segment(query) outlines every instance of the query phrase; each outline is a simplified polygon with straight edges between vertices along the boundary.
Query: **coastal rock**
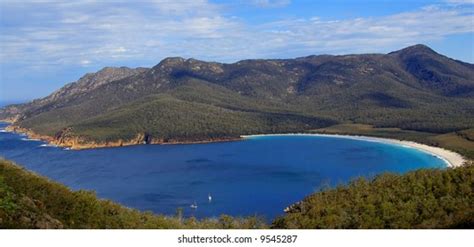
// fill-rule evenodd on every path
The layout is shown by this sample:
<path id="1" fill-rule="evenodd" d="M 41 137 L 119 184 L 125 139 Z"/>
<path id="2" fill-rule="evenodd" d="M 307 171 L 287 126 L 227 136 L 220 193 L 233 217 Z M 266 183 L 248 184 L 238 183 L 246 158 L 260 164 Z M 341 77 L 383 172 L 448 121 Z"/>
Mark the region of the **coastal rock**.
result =
<path id="1" fill-rule="evenodd" d="M 28 139 L 36 139 L 48 142 L 49 144 L 61 147 L 69 148 L 73 150 L 77 150 L 97 148 L 116 147 L 144 144 L 191 144 L 215 142 L 222 142 L 240 140 L 240 137 L 228 137 L 214 138 L 182 140 L 176 139 L 154 138 L 144 133 L 140 133 L 130 140 L 124 140 L 120 139 L 118 140 L 101 142 L 91 141 L 79 136 L 74 135 L 72 128 L 66 128 L 56 134 L 54 137 L 38 134 L 31 130 L 14 125 L 8 125 L 5 130 L 28 135 Z"/>
<path id="2" fill-rule="evenodd" d="M 54 218 L 47 214 L 43 214 L 35 223 L 35 228 L 42 229 L 63 229 L 64 227 L 62 223 L 58 220 Z"/>

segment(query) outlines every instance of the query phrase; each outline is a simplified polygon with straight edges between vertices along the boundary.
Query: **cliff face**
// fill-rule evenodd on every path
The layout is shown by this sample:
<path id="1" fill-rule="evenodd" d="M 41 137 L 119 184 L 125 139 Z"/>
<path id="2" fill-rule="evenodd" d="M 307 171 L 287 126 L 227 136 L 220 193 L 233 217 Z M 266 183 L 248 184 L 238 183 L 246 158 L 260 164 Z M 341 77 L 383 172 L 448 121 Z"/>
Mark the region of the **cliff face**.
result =
<path id="1" fill-rule="evenodd" d="M 151 69 L 105 68 L 95 73 L 87 74 L 76 82 L 67 85 L 47 97 L 24 104 L 8 106 L 0 110 L 0 118 L 12 122 L 14 126 L 54 140 L 59 144 L 80 147 L 84 146 L 129 145 L 140 143 L 159 143 L 232 139 L 242 134 L 295 132 L 324 127 L 341 122 L 361 123 L 381 126 L 443 133 L 474 127 L 474 66 L 448 58 L 423 45 L 417 45 L 387 54 L 371 54 L 332 56 L 327 55 L 303 57 L 294 59 L 245 60 L 230 64 L 203 61 L 176 57 L 165 59 Z"/>

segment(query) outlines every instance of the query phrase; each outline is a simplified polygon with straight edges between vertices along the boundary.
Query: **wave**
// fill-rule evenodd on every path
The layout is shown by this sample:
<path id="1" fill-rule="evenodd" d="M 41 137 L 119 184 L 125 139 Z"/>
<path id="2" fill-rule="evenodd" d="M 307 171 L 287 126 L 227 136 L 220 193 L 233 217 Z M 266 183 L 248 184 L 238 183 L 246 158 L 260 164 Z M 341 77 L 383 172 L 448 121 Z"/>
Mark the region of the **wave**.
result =
<path id="1" fill-rule="evenodd" d="M 38 139 L 22 138 L 20 139 L 23 141 L 42 141 Z"/>
<path id="2" fill-rule="evenodd" d="M 40 147 L 59 147 L 57 145 L 51 144 L 41 144 Z"/>

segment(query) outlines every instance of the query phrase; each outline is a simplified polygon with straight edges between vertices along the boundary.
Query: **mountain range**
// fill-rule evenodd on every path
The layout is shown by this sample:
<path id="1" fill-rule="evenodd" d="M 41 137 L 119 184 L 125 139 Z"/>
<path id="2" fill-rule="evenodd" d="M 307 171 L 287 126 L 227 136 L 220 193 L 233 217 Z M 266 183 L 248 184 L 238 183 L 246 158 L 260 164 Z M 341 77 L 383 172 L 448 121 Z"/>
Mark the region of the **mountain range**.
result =
<path id="1" fill-rule="evenodd" d="M 244 134 L 302 132 L 343 123 L 357 123 L 437 133 L 443 133 L 474 128 L 474 65 L 449 58 L 437 53 L 425 45 L 415 45 L 387 54 L 329 55 L 310 56 L 291 59 L 263 59 L 245 60 L 228 64 L 176 57 L 166 58 L 152 68 L 117 68 L 107 67 L 95 73 L 86 74 L 76 82 L 70 83 L 48 96 L 23 104 L 10 105 L 0 109 L 0 119 L 11 122 L 10 128 L 64 146 L 78 148 L 127 145 L 145 143 L 169 143 L 215 141 L 235 139 Z"/>

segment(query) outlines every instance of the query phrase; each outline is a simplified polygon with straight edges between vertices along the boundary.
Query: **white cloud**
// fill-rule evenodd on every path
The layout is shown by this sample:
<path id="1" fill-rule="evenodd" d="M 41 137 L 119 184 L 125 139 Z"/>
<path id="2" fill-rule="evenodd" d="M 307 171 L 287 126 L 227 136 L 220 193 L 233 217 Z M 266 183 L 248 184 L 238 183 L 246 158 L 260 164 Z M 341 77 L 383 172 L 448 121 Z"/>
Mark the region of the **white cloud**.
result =
<path id="1" fill-rule="evenodd" d="M 114 51 L 114 52 L 121 53 L 128 51 L 127 50 L 127 49 L 121 46 L 121 47 L 116 48 Z"/>
<path id="2" fill-rule="evenodd" d="M 289 5 L 291 2 L 291 0 L 250 0 L 252 4 L 258 7 L 269 8 L 283 7 Z"/>
<path id="3" fill-rule="evenodd" d="M 90 66 L 99 62 L 104 65 L 117 64 L 126 64 L 131 60 L 152 65 L 167 56 L 182 56 L 208 60 L 233 61 L 246 58 L 299 56 L 322 53 L 378 52 L 407 45 L 441 39 L 451 34 L 473 33 L 473 9 L 451 5 L 431 6 L 416 10 L 392 15 L 368 18 L 340 19 L 327 19 L 318 17 L 290 19 L 284 19 L 251 26 L 240 19 L 226 16 L 224 7 L 202 0 L 190 1 L 155 0 L 136 3 L 92 1 L 81 0 L 72 2 L 18 4 L 14 2 L 2 2 L 5 15 L 1 20 L 0 53 L 0 63 L 14 63 L 26 66 L 42 66 L 75 65 Z M 14 21 L 18 12 L 24 13 L 24 20 L 11 27 L 3 23 L 10 18 Z M 289 1 L 258 1 L 262 4 L 288 4 Z"/>
<path id="4" fill-rule="evenodd" d="M 305 19 L 295 19 L 283 20 L 263 25 L 261 30 L 266 30 L 269 35 L 266 43 L 270 46 L 273 38 L 279 46 L 275 52 L 282 47 L 292 47 L 303 50 L 318 52 L 328 51 L 332 53 L 365 52 L 371 52 L 383 50 L 387 48 L 398 47 L 440 39 L 449 35 L 474 32 L 472 10 L 459 8 L 444 9 L 436 6 L 430 6 L 419 10 L 374 18 L 360 18 L 341 20 L 326 20 L 316 17 Z"/>
<path id="5" fill-rule="evenodd" d="M 446 0 L 445 2 L 453 4 L 474 4 L 474 0 Z"/>
<path id="6" fill-rule="evenodd" d="M 80 14 L 82 15 L 78 15 L 67 17 L 61 20 L 62 23 L 69 24 L 73 24 L 84 23 L 90 19 L 90 16 L 88 15 L 84 15 Z"/>
<path id="7" fill-rule="evenodd" d="M 92 62 L 89 60 L 81 60 L 80 63 L 81 65 L 85 66 L 90 64 Z"/>

